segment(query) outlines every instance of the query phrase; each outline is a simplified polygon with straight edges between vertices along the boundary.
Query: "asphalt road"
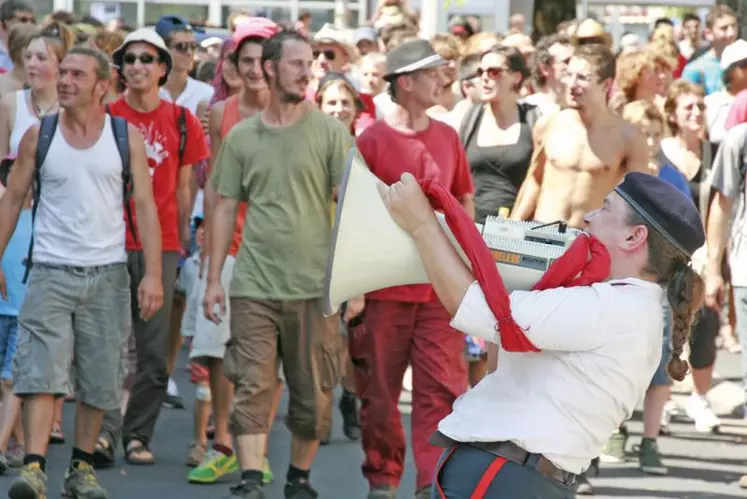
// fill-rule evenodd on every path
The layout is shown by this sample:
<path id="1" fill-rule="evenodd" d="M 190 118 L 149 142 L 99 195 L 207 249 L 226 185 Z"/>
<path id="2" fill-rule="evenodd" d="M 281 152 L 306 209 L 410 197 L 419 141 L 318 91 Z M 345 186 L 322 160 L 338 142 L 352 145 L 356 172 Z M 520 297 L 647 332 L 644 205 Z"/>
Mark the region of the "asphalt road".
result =
<path id="1" fill-rule="evenodd" d="M 622 465 L 606 465 L 598 478 L 593 479 L 598 498 L 714 498 L 721 499 L 747 497 L 747 491 L 741 490 L 735 483 L 741 474 L 747 474 L 747 444 L 747 428 L 741 420 L 728 420 L 721 435 L 696 434 L 691 423 L 683 420 L 672 425 L 674 435 L 660 438 L 660 447 L 670 471 L 667 477 L 651 477 L 638 472 L 634 460 Z M 228 488 L 239 479 L 237 475 L 226 477 L 218 484 L 205 486 L 189 485 L 186 480 L 187 469 L 184 460 L 192 431 L 191 410 L 163 410 L 152 446 L 158 463 L 151 467 L 136 467 L 125 465 L 119 455 L 119 466 L 99 473 L 102 484 L 108 489 L 112 499 L 220 499 L 228 495 Z M 342 434 L 339 413 L 335 413 L 333 444 L 321 449 L 312 474 L 312 482 L 319 492 L 322 499 L 366 499 L 367 487 L 358 467 L 363 459 L 359 444 L 347 441 Z M 272 431 L 270 457 L 277 479 L 268 489 L 270 499 L 282 499 L 283 478 L 287 468 L 290 442 L 289 433 L 281 422 L 285 407 L 281 407 L 277 423 Z M 48 468 L 50 482 L 49 499 L 60 497 L 61 482 L 72 446 L 68 443 L 51 447 Z M 740 375 L 738 356 L 720 352 L 717 368 L 724 381 L 734 384 Z M 408 454 L 407 468 L 398 497 L 412 499 L 414 492 L 414 473 L 412 459 Z M 183 371 L 179 370 L 177 381 L 190 408 L 194 390 Z M 72 417 L 74 406 L 66 404 L 64 429 L 68 437 L 72 437 Z M 635 420 L 629 425 L 633 435 L 627 451 L 640 439 L 641 423 Z M 409 425 L 409 397 L 405 392 L 401 406 L 405 423 Z M 11 471 L 7 477 L 0 477 L 0 490 L 6 490 L 15 471 Z"/>

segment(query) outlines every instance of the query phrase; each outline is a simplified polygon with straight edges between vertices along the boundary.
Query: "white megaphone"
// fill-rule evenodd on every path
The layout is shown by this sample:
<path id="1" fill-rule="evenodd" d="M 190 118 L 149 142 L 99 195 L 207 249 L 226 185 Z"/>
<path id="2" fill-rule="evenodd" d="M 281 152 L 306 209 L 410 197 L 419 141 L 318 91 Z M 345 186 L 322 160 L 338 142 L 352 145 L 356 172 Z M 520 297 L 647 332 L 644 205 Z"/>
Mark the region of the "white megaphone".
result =
<path id="1" fill-rule="evenodd" d="M 356 148 L 352 148 L 348 156 L 347 164 L 338 193 L 335 222 L 332 233 L 324 284 L 324 314 L 335 314 L 346 300 L 370 292 L 394 286 L 426 283 L 430 282 L 414 241 L 391 217 L 377 188 L 382 183 L 370 170 L 360 156 Z M 563 253 L 581 231 L 566 228 L 564 224 L 544 224 L 514 221 L 499 217 L 488 217 L 484 226 L 478 226 L 495 259 L 507 290 L 530 289 L 538 281 L 553 261 Z M 446 224 L 444 216 L 437 212 L 441 226 L 464 261 L 469 262 Z"/>

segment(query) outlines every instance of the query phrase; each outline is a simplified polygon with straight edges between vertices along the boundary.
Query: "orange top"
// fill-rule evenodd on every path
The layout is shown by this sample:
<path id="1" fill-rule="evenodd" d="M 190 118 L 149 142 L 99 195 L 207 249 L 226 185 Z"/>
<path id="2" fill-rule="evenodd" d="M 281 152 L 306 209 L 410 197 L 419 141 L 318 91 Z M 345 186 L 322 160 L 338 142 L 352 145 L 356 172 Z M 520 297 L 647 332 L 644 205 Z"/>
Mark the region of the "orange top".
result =
<path id="1" fill-rule="evenodd" d="M 225 101 L 223 118 L 221 124 L 221 139 L 224 139 L 233 126 L 242 120 L 239 107 L 238 94 L 230 97 Z M 240 249 L 242 238 L 242 232 L 248 206 L 248 202 L 241 202 L 238 208 L 234 233 L 229 251 L 229 254 L 235 257 Z"/>

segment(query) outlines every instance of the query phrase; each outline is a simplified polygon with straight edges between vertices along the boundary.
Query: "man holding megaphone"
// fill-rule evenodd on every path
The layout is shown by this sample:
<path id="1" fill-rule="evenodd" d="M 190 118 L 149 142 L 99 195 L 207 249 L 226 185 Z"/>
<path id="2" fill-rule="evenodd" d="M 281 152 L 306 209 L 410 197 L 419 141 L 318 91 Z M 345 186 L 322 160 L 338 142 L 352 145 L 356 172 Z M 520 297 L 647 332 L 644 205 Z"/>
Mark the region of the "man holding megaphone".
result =
<path id="1" fill-rule="evenodd" d="M 392 217 L 413 239 L 435 291 L 452 318 L 451 325 L 461 331 L 500 345 L 500 367 L 456 402 L 450 415 L 442 420 L 431 442 L 445 448 L 437 469 L 431 498 L 475 497 L 520 499 L 525 497 L 574 498 L 575 478 L 587 468 L 614 429 L 630 416 L 644 394 L 660 361 L 662 321 L 661 302 L 666 295 L 673 313 L 673 353 L 667 368 L 673 379 L 682 380 L 690 367 L 680 357 L 695 314 L 703 300 L 702 281 L 690 266 L 692 253 L 704 244 L 704 230 L 696 208 L 688 198 L 657 177 L 632 172 L 604 201 L 603 207 L 586 214 L 587 229 L 546 272 L 533 291 L 515 291 L 509 296 L 489 251 L 476 227 L 445 189 L 432 182 L 418 182 L 408 173 L 390 187 L 378 187 Z M 432 211 L 443 208 L 449 227 L 472 266 L 466 266 Z"/>

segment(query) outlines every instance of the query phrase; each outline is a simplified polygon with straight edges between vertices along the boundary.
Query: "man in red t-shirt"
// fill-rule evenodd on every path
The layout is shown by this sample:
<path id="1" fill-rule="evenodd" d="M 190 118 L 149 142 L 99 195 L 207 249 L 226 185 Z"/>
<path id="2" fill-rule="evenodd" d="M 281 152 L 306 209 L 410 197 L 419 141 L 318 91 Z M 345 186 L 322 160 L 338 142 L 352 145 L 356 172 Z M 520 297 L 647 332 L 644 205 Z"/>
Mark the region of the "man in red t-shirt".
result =
<path id="1" fill-rule="evenodd" d="M 450 413 L 452 404 L 467 386 L 463 336 L 449 326 L 450 316 L 436 297 L 430 285 L 412 285 L 385 289 L 367 295 L 363 320 L 365 334 L 350 338 L 350 354 L 357 367 L 357 387 L 362 400 L 361 421 L 365 461 L 362 468 L 371 488 L 370 498 L 383 499 L 394 498 L 402 476 L 406 443 L 397 405 L 406 367 L 410 364 L 413 370 L 412 446 L 417 472 L 417 499 L 430 498 L 430 490 L 441 449 L 428 443 L 439 421 Z M 435 178 L 457 198 L 473 218 L 474 213 L 472 180 L 464 150 L 455 131 L 446 124 L 428 118 L 425 111 L 436 104 L 445 79 L 440 67 L 446 63 L 425 40 L 415 40 L 402 45 L 387 55 L 388 79 L 396 109 L 384 119 L 370 126 L 358 139 L 358 148 L 373 173 L 388 185 L 396 183 L 404 172 L 411 172 L 417 179 Z"/>
<path id="2" fill-rule="evenodd" d="M 137 364 L 124 422 L 120 411 L 111 411 L 106 415 L 95 455 L 97 466 L 105 466 L 114 464 L 114 451 L 118 437 L 122 436 L 126 461 L 133 464 L 153 464 L 155 458 L 148 448 L 167 389 L 169 322 L 180 251 L 188 245 L 191 237 L 190 220 L 194 196 L 191 189 L 192 165 L 210 156 L 200 121 L 188 110 L 161 99 L 158 90 L 166 81 L 172 65 L 171 56 L 164 42 L 152 29 L 140 29 L 130 34 L 113 54 L 113 59 L 128 87 L 124 96 L 109 106 L 109 113 L 124 118 L 138 129 L 145 138 L 149 167 L 162 234 L 164 305 L 158 313 L 147 322 L 140 319 L 136 297 L 132 297 Z M 143 254 L 140 238 L 134 239 L 127 220 L 126 244 L 129 271 L 133 282 L 139 282 L 143 267 Z M 133 222 L 137 234 L 137 218 Z"/>

